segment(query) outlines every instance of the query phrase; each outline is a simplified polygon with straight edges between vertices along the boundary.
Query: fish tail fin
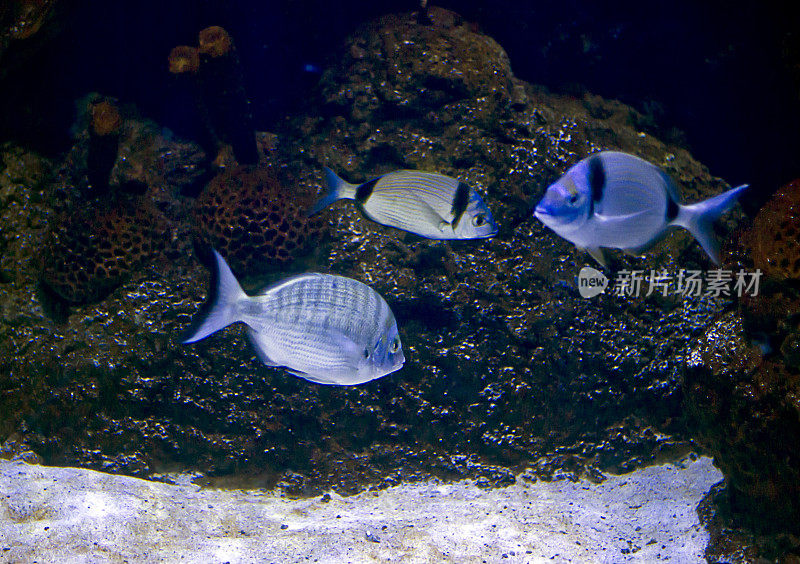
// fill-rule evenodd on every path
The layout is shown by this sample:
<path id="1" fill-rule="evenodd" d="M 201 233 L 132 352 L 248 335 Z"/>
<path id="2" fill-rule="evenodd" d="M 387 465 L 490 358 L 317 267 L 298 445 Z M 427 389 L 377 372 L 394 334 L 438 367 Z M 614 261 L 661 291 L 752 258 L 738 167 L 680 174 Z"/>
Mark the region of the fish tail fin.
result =
<path id="1" fill-rule="evenodd" d="M 324 167 L 327 186 L 327 193 L 318 200 L 313 206 L 308 213 L 309 216 L 313 216 L 337 200 L 346 198 L 353 199 L 356 186 L 347 182 L 337 175 L 331 168 Z"/>
<path id="2" fill-rule="evenodd" d="M 693 235 L 715 264 L 720 265 L 719 244 L 714 234 L 713 223 L 726 212 L 733 207 L 742 193 L 749 185 L 745 184 L 729 190 L 721 194 L 692 205 L 681 206 L 680 211 L 673 223 L 685 228 Z"/>
<path id="3" fill-rule="evenodd" d="M 242 289 L 228 265 L 219 253 L 212 249 L 213 257 L 211 261 L 211 283 L 208 297 L 190 326 L 182 336 L 182 342 L 186 344 L 198 341 L 223 328 L 239 320 L 235 305 L 238 300 L 247 296 Z"/>

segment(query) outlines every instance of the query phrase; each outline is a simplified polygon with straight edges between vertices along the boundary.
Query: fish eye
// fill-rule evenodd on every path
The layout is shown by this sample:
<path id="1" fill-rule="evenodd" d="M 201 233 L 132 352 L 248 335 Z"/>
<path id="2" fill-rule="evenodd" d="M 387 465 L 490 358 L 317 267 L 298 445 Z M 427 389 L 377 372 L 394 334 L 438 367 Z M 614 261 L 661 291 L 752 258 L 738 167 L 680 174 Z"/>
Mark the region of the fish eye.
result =
<path id="1" fill-rule="evenodd" d="M 486 221 L 485 215 L 483 214 L 477 214 L 473 219 L 473 224 L 474 226 L 479 227 L 483 225 Z"/>
<path id="2" fill-rule="evenodd" d="M 368 348 L 365 348 L 363 352 L 363 356 L 366 360 L 367 359 L 370 357 L 370 353 Z"/>
<path id="3" fill-rule="evenodd" d="M 400 346 L 400 343 L 399 338 L 395 338 L 392 342 L 389 349 L 391 354 L 392 353 L 396 353 Z"/>
<path id="4" fill-rule="evenodd" d="M 578 198 L 578 194 L 576 193 L 572 193 L 568 198 L 568 202 L 571 204 L 575 204 Z"/>

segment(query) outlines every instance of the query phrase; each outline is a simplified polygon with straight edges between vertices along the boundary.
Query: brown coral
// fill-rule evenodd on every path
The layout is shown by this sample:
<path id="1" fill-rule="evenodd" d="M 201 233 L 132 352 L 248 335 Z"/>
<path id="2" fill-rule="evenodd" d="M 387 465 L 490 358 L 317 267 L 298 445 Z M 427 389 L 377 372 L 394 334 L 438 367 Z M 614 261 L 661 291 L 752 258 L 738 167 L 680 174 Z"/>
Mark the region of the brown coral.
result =
<path id="1" fill-rule="evenodd" d="M 780 189 L 759 212 L 754 220 L 753 227 L 749 235 L 749 244 L 755 266 L 763 271 L 766 275 L 779 279 L 800 279 L 800 179 L 796 179 Z"/>
<path id="2" fill-rule="evenodd" d="M 172 49 L 168 58 L 168 64 L 169 72 L 173 74 L 194 73 L 198 71 L 200 62 L 198 49 L 188 46 L 177 46 Z"/>
<path id="3" fill-rule="evenodd" d="M 130 277 L 131 273 L 162 246 L 164 226 L 154 212 L 143 205 L 133 206 L 118 205 L 108 210 L 100 211 L 82 211 L 75 213 L 64 214 L 55 220 L 48 234 L 43 252 L 43 282 L 58 295 L 68 302 L 76 304 L 87 303 L 101 299 Z"/>
<path id="4" fill-rule="evenodd" d="M 225 29 L 219 26 L 210 26 L 199 32 L 198 41 L 199 39 L 199 49 L 201 53 L 215 57 L 219 57 L 230 53 L 233 48 L 233 43 L 231 37 Z"/>
<path id="5" fill-rule="evenodd" d="M 202 30 L 199 34 L 197 81 L 200 90 L 199 99 L 200 110 L 218 149 L 223 145 L 231 145 L 236 163 L 252 165 L 259 162 L 259 154 L 255 140 L 253 120 L 249 102 L 245 91 L 241 66 L 237 56 L 231 36 L 220 26 L 212 26 Z"/>
<path id="6" fill-rule="evenodd" d="M 282 265 L 308 252 L 321 233 L 322 223 L 318 218 L 308 218 L 306 212 L 311 203 L 310 195 L 298 196 L 282 186 L 271 172 L 262 168 L 238 167 L 222 173 L 212 180 L 198 199 L 194 208 L 195 229 L 201 240 L 213 246 L 226 258 L 235 270 L 251 273 Z"/>
<path id="7" fill-rule="evenodd" d="M 119 133 L 122 125 L 122 119 L 119 110 L 113 102 L 107 100 L 103 100 L 91 106 L 91 124 L 92 132 L 99 136 L 105 136 Z"/>

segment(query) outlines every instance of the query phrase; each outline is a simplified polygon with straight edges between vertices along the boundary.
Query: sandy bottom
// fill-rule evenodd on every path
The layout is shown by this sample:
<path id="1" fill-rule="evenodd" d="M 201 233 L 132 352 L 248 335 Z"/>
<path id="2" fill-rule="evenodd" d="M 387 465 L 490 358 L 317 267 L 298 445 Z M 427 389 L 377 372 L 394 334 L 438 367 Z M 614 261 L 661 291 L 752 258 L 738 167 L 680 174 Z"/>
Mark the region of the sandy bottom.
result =
<path id="1" fill-rule="evenodd" d="M 692 461 L 648 467 L 625 475 L 608 477 L 601 485 L 583 481 L 530 482 L 523 479 L 504 489 L 482 490 L 470 482 L 444 483 L 432 481 L 345 497 L 334 494 L 296 501 L 271 491 L 204 490 L 192 484 L 174 485 L 80 469 L 37 466 L 21 462 L 0 461 L 0 562 L 98 563 L 103 562 L 203 562 L 207 563 L 270 562 L 404 562 L 614 562 L 702 562 L 708 539 L 694 508 L 722 475 L 707 457 Z"/>

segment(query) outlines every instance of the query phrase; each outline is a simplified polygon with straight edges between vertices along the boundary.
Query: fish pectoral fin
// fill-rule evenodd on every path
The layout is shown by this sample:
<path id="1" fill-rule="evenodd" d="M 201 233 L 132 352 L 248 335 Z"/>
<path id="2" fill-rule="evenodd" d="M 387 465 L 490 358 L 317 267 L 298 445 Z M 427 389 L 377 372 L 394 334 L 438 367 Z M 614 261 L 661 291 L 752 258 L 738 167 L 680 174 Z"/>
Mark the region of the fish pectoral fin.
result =
<path id="1" fill-rule="evenodd" d="M 358 344 L 345 334 L 341 332 L 329 329 L 328 332 L 331 337 L 333 342 L 342 350 L 343 358 L 357 358 L 364 352 Z"/>
<path id="2" fill-rule="evenodd" d="M 605 267 L 607 266 L 605 258 L 604 251 L 599 247 L 587 247 L 582 249 L 595 259 L 601 266 Z"/>
<path id="3" fill-rule="evenodd" d="M 443 233 L 447 231 L 449 227 L 452 228 L 451 223 L 445 218 L 440 215 L 435 209 L 425 202 L 420 200 L 420 205 L 418 210 L 420 214 L 420 219 L 425 223 L 437 226 L 438 230 Z"/>
<path id="4" fill-rule="evenodd" d="M 623 215 L 607 216 L 600 213 L 595 213 L 593 216 L 594 219 L 599 222 L 619 222 L 632 220 L 637 218 L 637 217 L 646 215 L 651 213 L 651 210 L 641 210 L 643 211 L 636 212 L 629 214 Z"/>

